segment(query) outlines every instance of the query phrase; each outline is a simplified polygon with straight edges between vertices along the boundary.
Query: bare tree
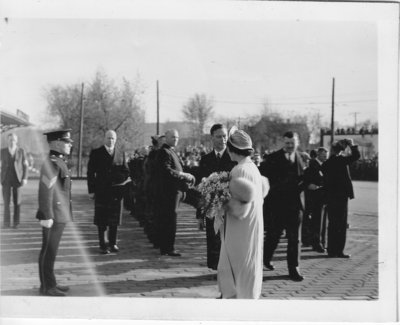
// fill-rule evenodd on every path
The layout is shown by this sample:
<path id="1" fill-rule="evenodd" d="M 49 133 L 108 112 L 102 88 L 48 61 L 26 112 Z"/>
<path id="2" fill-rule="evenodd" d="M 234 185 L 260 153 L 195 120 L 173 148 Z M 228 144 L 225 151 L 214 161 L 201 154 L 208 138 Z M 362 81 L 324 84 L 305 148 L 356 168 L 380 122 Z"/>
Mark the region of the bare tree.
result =
<path id="1" fill-rule="evenodd" d="M 205 125 L 209 119 L 213 116 L 213 101 L 204 94 L 196 94 L 191 98 L 190 98 L 184 106 L 182 110 L 183 115 L 186 121 L 193 124 L 194 128 L 193 128 L 195 133 L 194 136 L 198 138 L 202 137 L 204 133 L 204 129 Z"/>
<path id="2" fill-rule="evenodd" d="M 101 144 L 105 133 L 109 128 L 117 131 L 120 144 L 125 150 L 132 150 L 143 144 L 144 116 L 144 112 L 141 108 L 140 103 L 140 98 L 143 92 L 140 85 L 136 83 L 133 86 L 127 79 L 123 79 L 120 87 L 116 86 L 114 81 L 109 79 L 104 72 L 98 71 L 91 82 L 85 83 L 84 96 L 84 115 L 83 138 L 83 155 L 86 157 L 92 148 Z M 79 134 L 79 126 L 81 106 L 81 84 L 62 86 L 59 85 L 50 87 L 45 93 L 48 104 L 48 113 L 56 118 L 59 127 L 67 127 L 72 128 L 72 137 L 78 144 Z"/>

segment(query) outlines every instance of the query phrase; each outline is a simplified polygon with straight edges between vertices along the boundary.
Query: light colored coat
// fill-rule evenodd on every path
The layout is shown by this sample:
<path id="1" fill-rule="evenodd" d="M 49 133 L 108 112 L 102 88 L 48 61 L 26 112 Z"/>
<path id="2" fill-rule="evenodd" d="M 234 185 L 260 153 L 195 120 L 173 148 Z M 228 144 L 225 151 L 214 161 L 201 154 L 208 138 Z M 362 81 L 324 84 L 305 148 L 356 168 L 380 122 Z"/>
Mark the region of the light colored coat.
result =
<path id="1" fill-rule="evenodd" d="M 225 224 L 221 230 L 221 247 L 220 258 L 218 266 L 218 285 L 223 298 L 256 299 L 260 297 L 262 287 L 263 267 L 263 235 L 264 231 L 263 220 L 263 198 L 266 193 L 265 185 L 256 165 L 247 157 L 231 170 L 231 181 L 240 178 L 246 179 L 252 183 L 254 187 L 254 195 L 249 203 L 242 203 L 238 200 L 234 199 L 229 202 L 227 211 L 225 217 Z"/>

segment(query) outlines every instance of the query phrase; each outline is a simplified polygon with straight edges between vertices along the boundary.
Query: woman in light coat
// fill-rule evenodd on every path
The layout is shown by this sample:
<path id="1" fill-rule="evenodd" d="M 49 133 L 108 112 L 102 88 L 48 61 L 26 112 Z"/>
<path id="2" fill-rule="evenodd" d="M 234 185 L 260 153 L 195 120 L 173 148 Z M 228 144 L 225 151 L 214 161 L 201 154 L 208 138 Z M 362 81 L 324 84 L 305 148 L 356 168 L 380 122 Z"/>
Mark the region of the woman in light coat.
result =
<path id="1" fill-rule="evenodd" d="M 241 299 L 258 299 L 261 294 L 263 271 L 263 199 L 267 194 L 269 186 L 266 178 L 260 175 L 257 167 L 250 157 L 253 151 L 251 138 L 243 131 L 234 127 L 229 131 L 228 142 L 228 150 L 232 160 L 238 163 L 231 171 L 230 190 L 232 197 L 226 206 L 225 220 L 221 230 L 221 248 L 218 269 L 218 286 L 223 298 L 230 299 L 234 298 Z"/>

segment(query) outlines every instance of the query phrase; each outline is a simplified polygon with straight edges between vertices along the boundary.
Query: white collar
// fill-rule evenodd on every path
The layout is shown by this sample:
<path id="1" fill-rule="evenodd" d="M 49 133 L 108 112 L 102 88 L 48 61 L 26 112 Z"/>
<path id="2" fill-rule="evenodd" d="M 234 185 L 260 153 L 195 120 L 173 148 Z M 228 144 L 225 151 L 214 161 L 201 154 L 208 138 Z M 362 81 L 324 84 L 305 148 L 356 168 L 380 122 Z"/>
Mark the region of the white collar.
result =
<path id="1" fill-rule="evenodd" d="M 103 146 L 106 148 L 107 152 L 112 153 L 114 152 L 115 148 L 116 147 L 112 148 L 109 147 L 105 145 Z"/>
<path id="2" fill-rule="evenodd" d="M 17 151 L 17 147 L 12 148 L 8 147 L 8 149 L 9 153 L 13 156 L 16 152 Z"/>
<path id="3" fill-rule="evenodd" d="M 223 151 L 218 151 L 215 149 L 214 148 L 214 152 L 217 157 L 217 154 L 220 154 L 221 158 L 222 157 L 226 149 L 222 150 Z"/>

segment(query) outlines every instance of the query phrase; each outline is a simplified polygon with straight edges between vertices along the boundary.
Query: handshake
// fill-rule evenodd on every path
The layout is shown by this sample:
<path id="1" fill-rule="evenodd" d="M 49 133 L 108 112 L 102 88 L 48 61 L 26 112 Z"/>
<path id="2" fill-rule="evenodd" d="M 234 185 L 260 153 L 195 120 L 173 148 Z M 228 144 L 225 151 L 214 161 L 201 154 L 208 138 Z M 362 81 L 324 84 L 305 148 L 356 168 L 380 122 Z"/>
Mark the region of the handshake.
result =
<path id="1" fill-rule="evenodd" d="M 181 173 L 179 174 L 180 178 L 184 180 L 184 181 L 190 185 L 194 185 L 196 180 L 194 176 L 192 174 L 183 172 L 179 172 Z"/>

